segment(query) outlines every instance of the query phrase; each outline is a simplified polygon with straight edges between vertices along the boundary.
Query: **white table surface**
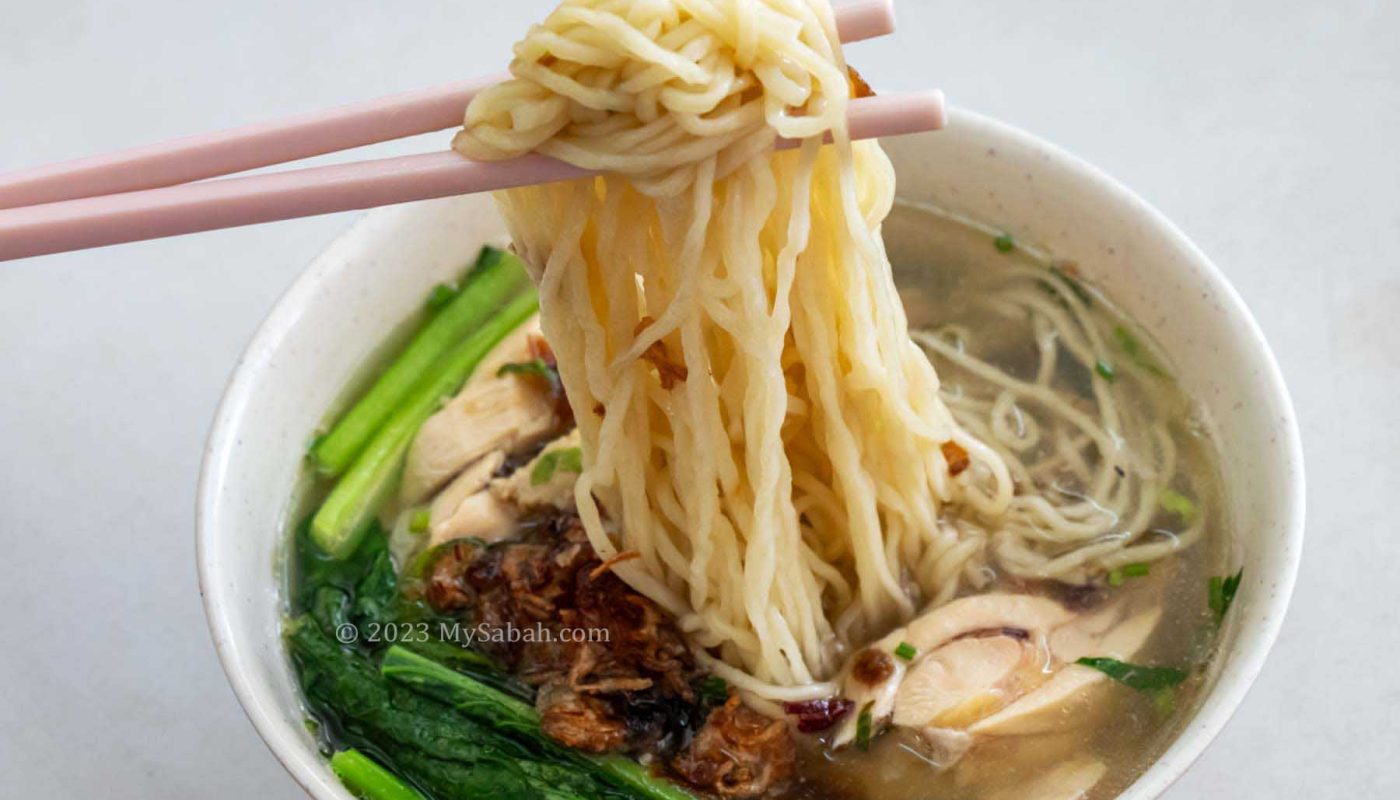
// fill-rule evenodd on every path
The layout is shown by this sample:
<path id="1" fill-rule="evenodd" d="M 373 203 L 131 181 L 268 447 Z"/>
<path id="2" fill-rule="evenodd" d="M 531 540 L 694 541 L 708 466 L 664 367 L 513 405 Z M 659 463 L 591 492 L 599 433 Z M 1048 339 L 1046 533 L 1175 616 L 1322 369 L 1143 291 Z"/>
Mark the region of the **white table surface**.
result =
<path id="1" fill-rule="evenodd" d="M 956 102 L 1025 127 L 1090 160 L 1133 187 L 1183 227 L 1220 264 L 1256 314 L 1280 359 L 1300 415 L 1308 461 L 1310 524 L 1302 574 L 1283 633 L 1259 682 L 1226 731 L 1169 796 L 1173 798 L 1400 797 L 1400 643 L 1396 635 L 1400 542 L 1392 503 L 1400 481 L 1400 171 L 1400 4 L 1384 0 L 1119 2 L 1001 0 L 989 3 L 900 0 L 900 36 L 850 49 L 851 60 L 882 90 L 942 86 Z M 244 719 L 215 659 L 196 590 L 191 513 L 201 445 L 228 372 L 260 318 L 307 261 L 356 216 L 347 214 L 0 265 L 0 686 L 0 796 L 60 798 L 294 798 L 300 795 Z M 220 4 L 179 0 L 8 0 L 0 15 L 0 171 L 495 71 L 526 24 L 546 12 L 548 0 L 249 0 Z M 381 155 L 442 145 L 437 136 L 378 149 Z"/>

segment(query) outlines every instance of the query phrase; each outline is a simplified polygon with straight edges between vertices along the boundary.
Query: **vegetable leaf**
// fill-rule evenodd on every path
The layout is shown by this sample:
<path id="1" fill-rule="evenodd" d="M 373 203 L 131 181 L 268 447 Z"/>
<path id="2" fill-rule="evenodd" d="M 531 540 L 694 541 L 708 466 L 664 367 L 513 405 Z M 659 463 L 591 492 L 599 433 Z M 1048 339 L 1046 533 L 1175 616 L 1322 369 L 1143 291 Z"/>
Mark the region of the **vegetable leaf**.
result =
<path id="1" fill-rule="evenodd" d="M 431 310 L 436 311 L 450 304 L 458 296 L 458 289 L 447 283 L 440 283 L 431 290 L 426 301 L 426 306 Z"/>
<path id="2" fill-rule="evenodd" d="M 1209 581 L 1209 605 L 1217 625 L 1222 624 L 1225 616 L 1234 600 L 1242 579 L 1243 568 L 1232 576 L 1220 577 L 1211 577 Z"/>
<path id="3" fill-rule="evenodd" d="M 423 533 L 429 528 L 431 520 L 431 513 L 429 509 L 425 508 L 421 508 L 414 511 L 410 519 L 409 526 L 409 530 L 414 533 Z"/>
<path id="4" fill-rule="evenodd" d="M 994 238 L 994 245 L 997 250 L 1002 253 L 1009 253 L 1015 249 L 1015 242 L 1012 236 L 1006 232 Z"/>
<path id="5" fill-rule="evenodd" d="M 1107 381 L 1112 382 L 1116 381 L 1116 372 L 1110 363 L 1101 359 L 1096 362 L 1095 371 Z"/>
<path id="6" fill-rule="evenodd" d="M 576 447 L 553 450 L 542 455 L 533 468 L 530 476 L 531 484 L 536 486 L 548 483 L 560 471 L 578 473 L 583 471 L 581 448 Z"/>
<path id="7" fill-rule="evenodd" d="M 722 703 L 727 700 L 729 693 L 729 687 L 724 678 L 717 676 L 709 676 L 699 681 L 696 686 L 697 692 L 703 700 L 718 703 Z"/>
<path id="8" fill-rule="evenodd" d="M 1184 671 L 1173 667 L 1160 667 L 1136 665 L 1110 658 L 1096 657 L 1079 658 L 1076 663 L 1093 668 L 1107 675 L 1114 680 L 1138 691 L 1154 692 L 1173 687 L 1185 680 L 1188 674 Z"/>
<path id="9" fill-rule="evenodd" d="M 902 642 L 894 649 L 894 655 L 899 658 L 905 661 L 911 661 L 917 656 L 917 649 L 911 644 L 907 642 Z"/>

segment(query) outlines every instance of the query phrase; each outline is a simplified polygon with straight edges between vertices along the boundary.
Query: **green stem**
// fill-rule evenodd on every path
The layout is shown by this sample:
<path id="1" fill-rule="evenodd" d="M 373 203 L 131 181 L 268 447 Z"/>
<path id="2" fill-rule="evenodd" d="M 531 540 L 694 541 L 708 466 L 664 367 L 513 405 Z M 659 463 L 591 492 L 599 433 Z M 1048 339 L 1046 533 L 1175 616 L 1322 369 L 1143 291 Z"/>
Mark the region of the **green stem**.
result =
<path id="1" fill-rule="evenodd" d="M 363 800 L 425 800 L 420 793 L 404 783 L 387 770 L 357 750 L 349 749 L 335 753 L 330 760 L 332 770 L 350 792 Z"/>
<path id="2" fill-rule="evenodd" d="M 384 675 L 430 697 L 448 703 L 466 715 L 498 730 L 526 739 L 548 752 L 573 761 L 604 780 L 636 797 L 652 800 L 695 800 L 694 795 L 635 761 L 619 755 L 592 756 L 567 749 L 550 740 L 541 730 L 538 712 L 530 705 L 400 646 L 393 646 L 384 654 L 381 671 Z"/>
<path id="3" fill-rule="evenodd" d="M 374 515 L 396 488 L 405 456 L 418 429 L 437 409 L 442 401 L 456 392 L 486 354 L 503 338 L 537 311 L 539 299 L 532 288 L 507 305 L 466 338 L 443 355 L 430 375 L 426 376 L 369 442 L 349 470 L 330 493 L 312 521 L 312 537 L 324 552 L 335 558 L 345 557 L 353 551 Z"/>
<path id="4" fill-rule="evenodd" d="M 528 279 L 522 263 L 513 255 L 488 247 L 483 249 L 461 292 L 417 334 L 407 347 L 363 396 L 312 449 L 311 456 L 318 470 L 328 476 L 339 476 L 349 467 L 371 438 L 452 346 L 490 317 L 502 304 L 526 287 Z"/>

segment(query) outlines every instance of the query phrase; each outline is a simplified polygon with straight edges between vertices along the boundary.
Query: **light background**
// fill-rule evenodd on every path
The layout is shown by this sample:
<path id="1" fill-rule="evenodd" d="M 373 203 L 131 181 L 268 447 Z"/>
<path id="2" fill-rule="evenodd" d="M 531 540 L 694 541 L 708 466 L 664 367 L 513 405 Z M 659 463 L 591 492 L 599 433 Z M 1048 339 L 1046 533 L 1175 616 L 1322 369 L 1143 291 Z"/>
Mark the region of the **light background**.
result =
<path id="1" fill-rule="evenodd" d="M 1282 636 L 1256 687 L 1231 724 L 1170 798 L 1400 797 L 1400 641 L 1396 635 L 1400 541 L 1393 504 L 1400 482 L 1400 156 L 1400 4 L 1383 0 L 1261 0 L 900 2 L 900 35 L 850 48 L 849 56 L 878 90 L 944 87 L 955 102 L 1021 126 L 1099 165 L 1156 204 L 1214 258 L 1253 309 L 1278 355 L 1300 414 L 1308 460 L 1309 524 L 1302 575 Z M 224 680 L 204 625 L 195 579 L 191 512 L 201 445 L 229 370 L 257 323 L 304 264 L 356 216 L 346 214 L 0 265 L 0 795 L 60 798 L 294 798 L 300 795 L 247 723 Z M 515 37 L 550 6 L 547 0 L 242 0 L 236 4 L 178 0 L 5 0 L 0 24 L 0 171 L 497 71 Z M 442 146 L 444 135 L 377 149 L 381 155 Z"/>

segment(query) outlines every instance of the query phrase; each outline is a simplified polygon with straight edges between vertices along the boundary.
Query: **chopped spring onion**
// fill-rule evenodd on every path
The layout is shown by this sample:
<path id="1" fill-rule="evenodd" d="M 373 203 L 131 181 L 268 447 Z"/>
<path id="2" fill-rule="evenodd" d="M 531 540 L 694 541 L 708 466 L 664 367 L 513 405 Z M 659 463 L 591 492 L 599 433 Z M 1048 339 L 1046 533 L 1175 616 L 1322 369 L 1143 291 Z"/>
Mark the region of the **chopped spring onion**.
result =
<path id="1" fill-rule="evenodd" d="M 578 473 L 583 471 L 581 448 L 577 447 L 552 450 L 542 455 L 531 471 L 530 479 L 532 485 L 538 486 L 549 482 L 559 471 Z"/>
<path id="2" fill-rule="evenodd" d="M 542 359 L 537 358 L 532 360 L 523 362 L 515 362 L 504 364 L 497 372 L 497 376 L 501 377 L 509 374 L 532 375 L 553 380 L 554 370 Z"/>
<path id="3" fill-rule="evenodd" d="M 1108 573 L 1108 583 L 1112 586 L 1116 587 L 1121 585 L 1126 579 L 1145 576 L 1149 574 L 1150 566 L 1145 563 L 1131 563 L 1119 568 L 1115 568 Z"/>
<path id="4" fill-rule="evenodd" d="M 431 519 L 431 514 L 429 508 L 421 508 L 414 511 L 410 519 L 409 526 L 409 530 L 414 533 L 423 533 L 428 529 Z"/>
<path id="5" fill-rule="evenodd" d="M 1159 504 L 1165 510 L 1178 516 L 1185 522 L 1190 523 L 1197 517 L 1199 510 L 1195 503 L 1182 494 L 1171 489 L 1164 489 L 1159 498 Z"/>
<path id="6" fill-rule="evenodd" d="M 1114 326 L 1113 333 L 1121 348 L 1135 364 L 1152 374 L 1162 377 L 1167 377 L 1167 373 L 1152 360 L 1146 349 L 1136 337 L 1123 325 Z"/>
<path id="7" fill-rule="evenodd" d="M 872 711 L 873 702 L 867 702 L 858 715 L 854 743 L 857 748 L 863 751 L 868 751 L 872 735 L 873 721 Z"/>
<path id="8" fill-rule="evenodd" d="M 1222 624 L 1225 616 L 1234 600 L 1241 582 L 1243 569 L 1241 569 L 1232 576 L 1222 577 L 1217 576 L 1209 578 L 1209 608 L 1213 613 L 1216 624 Z"/>
<path id="9" fill-rule="evenodd" d="M 1107 381 L 1112 382 L 1116 381 L 1116 372 L 1112 366 L 1106 361 L 1101 359 L 1096 362 L 1095 371 Z"/>
<path id="10" fill-rule="evenodd" d="M 445 307 L 458 295 L 458 289 L 451 285 L 446 283 L 440 283 L 431 290 L 426 301 L 426 305 L 429 310 L 435 311 Z"/>
<path id="11" fill-rule="evenodd" d="M 1093 668 L 1107 675 L 1114 680 L 1137 691 L 1154 692 L 1173 687 L 1184 681 L 1188 675 L 1185 671 L 1172 667 L 1160 667 L 1136 665 L 1110 658 L 1085 657 L 1078 659 L 1076 663 Z"/>
<path id="12" fill-rule="evenodd" d="M 697 683 L 697 691 L 701 698 L 712 702 L 721 703 L 728 699 L 729 689 L 726 679 L 718 676 L 708 676 Z"/>
<path id="13" fill-rule="evenodd" d="M 1009 253 L 1015 249 L 1015 242 L 1012 236 L 1006 232 L 994 238 L 994 245 L 999 252 L 1004 253 Z"/>
<path id="14" fill-rule="evenodd" d="M 917 649 L 911 644 L 907 642 L 901 642 L 893 651 L 895 656 L 905 661 L 912 661 L 917 654 Z"/>

